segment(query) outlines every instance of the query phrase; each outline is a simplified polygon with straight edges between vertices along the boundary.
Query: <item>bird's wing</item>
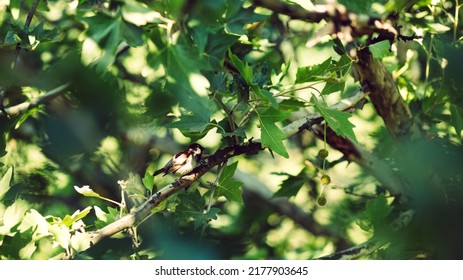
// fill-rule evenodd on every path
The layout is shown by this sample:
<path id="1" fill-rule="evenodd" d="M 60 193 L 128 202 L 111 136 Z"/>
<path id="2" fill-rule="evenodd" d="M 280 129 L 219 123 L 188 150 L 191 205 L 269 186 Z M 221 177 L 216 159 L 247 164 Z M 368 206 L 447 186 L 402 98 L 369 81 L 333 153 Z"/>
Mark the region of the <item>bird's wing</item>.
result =
<path id="1" fill-rule="evenodd" d="M 177 153 L 173 158 L 170 165 L 166 171 L 166 173 L 174 173 L 185 164 L 188 159 L 188 155 L 184 153 Z"/>

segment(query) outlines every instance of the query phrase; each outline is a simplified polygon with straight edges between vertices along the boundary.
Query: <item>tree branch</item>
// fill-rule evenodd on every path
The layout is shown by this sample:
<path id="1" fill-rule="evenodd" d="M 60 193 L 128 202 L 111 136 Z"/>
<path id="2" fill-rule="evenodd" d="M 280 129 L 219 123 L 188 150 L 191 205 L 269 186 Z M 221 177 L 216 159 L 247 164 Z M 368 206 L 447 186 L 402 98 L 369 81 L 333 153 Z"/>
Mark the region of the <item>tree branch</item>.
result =
<path id="1" fill-rule="evenodd" d="M 314 6 L 314 10 L 312 11 L 307 10 L 298 5 L 291 4 L 278 0 L 252 0 L 255 4 L 280 14 L 284 14 L 293 19 L 304 20 L 304 21 L 317 23 L 323 20 L 325 20 L 334 24 L 332 34 L 336 34 L 339 32 L 344 32 L 348 31 L 351 34 L 349 38 L 358 37 L 365 35 L 377 34 L 384 38 L 395 40 L 399 34 L 399 30 L 393 27 L 393 25 L 389 19 L 385 19 L 373 17 L 366 15 L 360 15 L 349 11 L 344 5 L 331 1 L 327 3 Z"/>
<path id="2" fill-rule="evenodd" d="M 25 23 L 24 28 L 23 27 L 25 33 L 29 34 L 29 28 L 36 10 L 40 0 L 34 0 L 30 9 L 28 12 Z M 18 43 L 16 47 L 16 52 L 15 59 L 12 65 L 12 68 L 14 68 L 16 64 L 16 62 L 19 56 L 21 48 L 20 43 Z"/>
<path id="3" fill-rule="evenodd" d="M 6 112 L 8 116 L 15 116 L 25 112 L 46 102 L 50 100 L 63 93 L 65 89 L 66 89 L 70 86 L 67 82 L 66 84 L 61 85 L 54 89 L 38 97 L 34 98 L 29 101 L 5 108 L 4 107 L 4 111 L 0 111 L 0 117 L 5 116 L 5 112 Z"/>
<path id="4" fill-rule="evenodd" d="M 416 124 L 409 108 L 401 96 L 396 84 L 393 79 L 391 74 L 386 69 L 382 62 L 373 58 L 368 48 L 363 48 L 357 52 L 357 61 L 354 65 L 354 77 L 359 81 L 362 86 L 369 94 L 370 99 L 379 115 L 383 118 L 385 124 L 392 136 L 397 142 L 402 139 L 408 139 L 412 140 L 418 138 L 421 134 L 419 128 Z"/>

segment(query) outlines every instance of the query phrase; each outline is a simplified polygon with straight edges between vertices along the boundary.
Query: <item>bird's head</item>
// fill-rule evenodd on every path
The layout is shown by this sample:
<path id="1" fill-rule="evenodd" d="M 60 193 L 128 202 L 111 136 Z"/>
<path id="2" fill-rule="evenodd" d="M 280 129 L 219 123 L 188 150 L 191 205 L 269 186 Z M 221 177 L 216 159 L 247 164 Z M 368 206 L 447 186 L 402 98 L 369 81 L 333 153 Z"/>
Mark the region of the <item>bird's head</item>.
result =
<path id="1" fill-rule="evenodd" d="M 204 149 L 202 146 L 196 143 L 192 143 L 194 144 L 189 145 L 187 149 L 188 153 L 189 154 L 194 155 L 192 156 L 199 157 L 200 160 L 200 158 Z"/>

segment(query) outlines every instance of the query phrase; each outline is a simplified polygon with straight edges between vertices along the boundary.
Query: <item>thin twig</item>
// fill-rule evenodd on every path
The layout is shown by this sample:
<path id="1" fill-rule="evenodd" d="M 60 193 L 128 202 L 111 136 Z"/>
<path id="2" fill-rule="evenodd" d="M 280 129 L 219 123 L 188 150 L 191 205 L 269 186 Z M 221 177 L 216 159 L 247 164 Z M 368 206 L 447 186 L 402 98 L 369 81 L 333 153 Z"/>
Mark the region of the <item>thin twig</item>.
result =
<path id="1" fill-rule="evenodd" d="M 29 11 L 28 12 L 23 30 L 26 34 L 29 34 L 29 28 L 34 15 L 40 0 L 34 0 L 34 1 Z M 14 69 L 18 58 L 20 53 L 21 47 L 19 42 L 16 47 L 16 53 L 15 58 L 13 62 L 12 67 Z"/>
<path id="2" fill-rule="evenodd" d="M 15 116 L 25 112 L 46 102 L 52 99 L 61 94 L 68 88 L 70 84 L 66 82 L 66 84 L 61 85 L 54 89 L 48 92 L 41 96 L 34 98 L 29 101 L 5 108 L 3 109 L 5 110 L 0 112 L 0 117 L 5 115 L 5 111 L 8 116 Z"/>

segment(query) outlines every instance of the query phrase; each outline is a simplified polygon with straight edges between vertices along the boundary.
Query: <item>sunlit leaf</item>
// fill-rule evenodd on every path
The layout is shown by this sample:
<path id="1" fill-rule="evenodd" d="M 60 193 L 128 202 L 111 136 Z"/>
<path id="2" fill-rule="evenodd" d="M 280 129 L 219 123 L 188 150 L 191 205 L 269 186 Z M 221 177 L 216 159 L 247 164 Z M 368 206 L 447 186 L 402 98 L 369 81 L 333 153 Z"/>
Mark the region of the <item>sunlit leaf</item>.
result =
<path id="1" fill-rule="evenodd" d="M 34 230 L 33 235 L 33 239 L 39 239 L 50 234 L 48 229 L 50 225 L 46 220 L 37 210 L 33 209 L 32 209 L 28 212 L 27 212 L 23 219 L 18 227 L 18 231 L 22 233 L 30 229 L 31 228 Z"/>
<path id="2" fill-rule="evenodd" d="M 322 62 L 322 63 L 311 66 L 303 67 L 298 68 L 296 75 L 296 83 L 301 83 L 319 81 L 321 77 L 325 75 L 328 71 L 332 61 L 331 57 Z"/>
<path id="3" fill-rule="evenodd" d="M 384 40 L 370 45 L 368 47 L 372 55 L 375 59 L 381 59 L 387 56 L 393 55 L 392 54 L 391 50 L 390 52 L 391 44 L 388 40 Z"/>
<path id="4" fill-rule="evenodd" d="M 77 252 L 81 252 L 86 250 L 92 246 L 91 242 L 92 236 L 90 233 L 77 231 L 70 237 L 70 246 Z"/>
<path id="5" fill-rule="evenodd" d="M 22 247 L 19 251 L 19 255 L 21 259 L 30 259 L 34 252 L 36 251 L 37 247 L 35 241 L 30 241 L 26 246 Z"/>
<path id="6" fill-rule="evenodd" d="M 329 108 L 324 104 L 318 101 L 314 97 L 310 100 L 313 102 L 315 108 L 322 116 L 327 122 L 331 129 L 339 135 L 345 138 L 347 138 L 355 142 L 357 142 L 353 129 L 355 126 L 348 120 L 352 115 L 349 113 L 340 111 L 336 109 Z"/>
<path id="7" fill-rule="evenodd" d="M 3 198 L 10 188 L 11 178 L 12 180 L 13 174 L 13 167 L 9 167 L 11 168 L 8 168 L 7 172 L 5 173 L 0 181 L 0 200 L 3 199 Z"/>
<path id="8" fill-rule="evenodd" d="M 50 233 L 54 236 L 55 240 L 62 248 L 67 249 L 69 246 L 71 235 L 69 231 L 70 230 L 66 225 L 62 224 L 52 224 L 54 225 L 50 225 L 49 229 Z"/>
<path id="9" fill-rule="evenodd" d="M 7 228 L 8 229 L 10 229 L 22 221 L 27 210 L 28 211 L 30 207 L 30 206 L 28 202 L 22 199 L 17 199 L 14 203 L 6 208 L 3 217 L 3 226 Z"/>
<path id="10" fill-rule="evenodd" d="M 87 197 L 97 197 L 97 198 L 101 197 L 98 193 L 94 192 L 90 187 L 91 186 L 86 185 L 85 186 L 78 188 L 80 187 L 74 186 L 74 188 L 75 190 L 82 195 L 86 196 Z"/>
<path id="11" fill-rule="evenodd" d="M 82 210 L 76 210 L 71 216 L 67 215 L 63 218 L 62 223 L 68 227 L 71 227 L 72 224 L 77 221 L 82 219 L 89 214 L 92 208 L 92 206 L 88 206 L 88 207 L 81 211 Z"/>
<path id="12" fill-rule="evenodd" d="M 266 110 L 258 114 L 261 127 L 261 137 L 262 145 L 268 148 L 286 158 L 290 157 L 289 156 L 283 143 L 283 141 L 286 137 L 285 133 L 281 129 L 276 126 L 275 122 L 283 120 L 287 118 L 288 113 L 276 110 L 272 106 Z"/>

